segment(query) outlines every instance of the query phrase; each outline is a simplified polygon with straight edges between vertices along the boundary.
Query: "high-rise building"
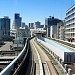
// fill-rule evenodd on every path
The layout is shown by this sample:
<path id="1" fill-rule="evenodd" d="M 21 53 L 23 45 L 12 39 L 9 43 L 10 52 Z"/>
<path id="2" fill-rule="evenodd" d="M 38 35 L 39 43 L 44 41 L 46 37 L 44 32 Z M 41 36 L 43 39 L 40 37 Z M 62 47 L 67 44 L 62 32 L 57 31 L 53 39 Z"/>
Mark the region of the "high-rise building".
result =
<path id="1" fill-rule="evenodd" d="M 21 27 L 24 28 L 25 27 L 25 23 L 23 21 Z"/>
<path id="2" fill-rule="evenodd" d="M 21 20 L 22 22 L 22 17 L 21 19 L 20 14 L 16 13 L 15 12 L 13 24 L 13 29 L 19 29 L 17 28 L 21 27 L 21 22 L 22 24 Z"/>
<path id="3" fill-rule="evenodd" d="M 56 38 L 57 36 L 57 23 L 61 21 L 60 20 L 51 16 L 48 16 L 50 17 L 45 19 L 45 24 L 47 27 L 47 37 Z"/>
<path id="4" fill-rule="evenodd" d="M 40 28 L 44 28 L 44 25 L 40 25 L 39 29 Z"/>
<path id="5" fill-rule="evenodd" d="M 10 36 L 10 20 L 6 15 L 4 18 L 0 18 L 0 38 L 8 39 Z"/>
<path id="6" fill-rule="evenodd" d="M 35 29 L 40 28 L 41 23 L 38 21 L 36 22 L 35 23 L 34 28 L 37 28 Z"/>
<path id="7" fill-rule="evenodd" d="M 29 28 L 32 29 L 34 28 L 34 23 L 29 23 Z"/>
<path id="8" fill-rule="evenodd" d="M 66 18 L 65 19 L 66 23 L 65 30 L 65 40 L 71 42 L 75 42 L 75 5 L 73 5 L 73 6 L 69 8 L 66 12 Z"/>

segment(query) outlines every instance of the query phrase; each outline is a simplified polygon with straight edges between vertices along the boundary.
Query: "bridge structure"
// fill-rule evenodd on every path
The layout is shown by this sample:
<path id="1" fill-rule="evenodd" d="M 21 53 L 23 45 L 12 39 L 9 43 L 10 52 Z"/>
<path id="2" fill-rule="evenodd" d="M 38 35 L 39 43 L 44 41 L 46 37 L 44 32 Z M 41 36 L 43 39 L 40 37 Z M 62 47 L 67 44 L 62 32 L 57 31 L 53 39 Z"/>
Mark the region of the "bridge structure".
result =
<path id="1" fill-rule="evenodd" d="M 63 43 L 66 43 L 62 41 L 60 41 L 60 42 L 56 40 L 52 39 L 42 38 L 27 38 L 25 44 L 24 48 L 23 49 L 13 61 L 12 59 L 12 62 L 7 65 L 0 73 L 0 75 L 71 75 L 75 74 L 74 68 L 75 64 L 74 66 L 75 59 L 74 56 L 75 58 L 74 54 L 75 56 L 74 48 L 74 44 L 73 47 L 69 47 L 70 44 L 67 43 L 67 45 Z M 66 50 L 61 50 L 64 49 Z M 67 55 L 64 54 L 66 53 Z"/>

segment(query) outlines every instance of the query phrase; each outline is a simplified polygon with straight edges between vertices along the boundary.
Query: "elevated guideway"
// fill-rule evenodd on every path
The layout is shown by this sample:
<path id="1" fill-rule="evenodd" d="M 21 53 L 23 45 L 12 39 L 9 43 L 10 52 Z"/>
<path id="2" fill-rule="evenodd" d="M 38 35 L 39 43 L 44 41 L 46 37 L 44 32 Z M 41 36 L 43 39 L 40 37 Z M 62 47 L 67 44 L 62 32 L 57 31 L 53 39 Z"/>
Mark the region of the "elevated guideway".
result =
<path id="1" fill-rule="evenodd" d="M 75 52 L 71 51 L 71 50 L 63 46 L 58 44 L 53 41 L 46 38 L 41 38 L 37 39 L 38 41 L 48 49 L 50 50 L 48 51 L 50 51 L 56 55 L 56 58 L 57 56 L 59 60 L 59 58 L 65 63 L 71 63 L 75 62 Z"/>
<path id="2" fill-rule="evenodd" d="M 25 45 L 23 49 L 16 58 L 12 61 L 11 62 L 10 64 L 3 69 L 0 73 L 0 75 L 25 75 L 25 74 L 27 70 L 29 58 L 29 39 L 27 39 Z M 9 58 L 8 57 L 8 59 L 9 59 Z M 27 75 L 28 75 L 28 74 L 27 73 Z"/>
<path id="3" fill-rule="evenodd" d="M 39 43 L 43 48 L 46 49 L 46 50 L 55 59 L 55 61 L 57 61 L 59 66 L 60 65 L 66 75 L 67 74 L 67 75 L 71 74 L 72 75 L 72 74 L 75 74 L 75 72 L 74 72 L 74 64 L 73 63 L 75 62 L 75 52 L 71 50 L 69 48 L 63 46 L 61 44 L 59 44 L 54 41 L 50 40 L 46 38 L 39 38 L 39 39 L 37 39 L 37 42 L 39 42 Z M 71 74 L 71 73 L 73 73 Z"/>
<path id="4" fill-rule="evenodd" d="M 54 43 L 54 46 L 52 46 L 53 42 L 51 42 L 51 46 L 49 46 L 48 42 L 44 41 L 46 40 L 39 41 L 34 38 L 29 38 L 31 39 L 27 39 L 25 45 L 23 49 L 16 58 L 12 61 L 11 62 L 7 67 L 6 65 L 6 68 L 1 71 L 0 75 L 72 75 L 69 73 L 71 73 L 71 69 L 70 68 L 68 69 L 66 65 L 68 64 L 65 65 L 63 61 L 62 63 L 63 58 L 62 60 L 61 57 L 56 54 L 52 51 L 50 51 L 54 49 L 57 50 L 61 51 L 57 47 L 58 47 L 60 46 L 56 46 Z M 6 59 L 9 60 L 9 58 Z M 64 51 L 66 50 L 61 50 Z M 3 59 L 5 58 L 0 58 Z M 56 47 L 54 47 L 55 45 Z M 14 58 L 13 56 L 12 58 Z"/>
<path id="5" fill-rule="evenodd" d="M 31 41 L 30 39 L 30 43 L 33 54 L 34 58 L 35 66 L 34 67 L 34 71 L 33 75 L 58 75 L 58 74 L 53 65 L 51 61 L 44 51 L 43 52 L 43 48 L 40 47 L 34 40 L 33 38 Z M 62 75 L 64 75 L 63 73 Z"/>

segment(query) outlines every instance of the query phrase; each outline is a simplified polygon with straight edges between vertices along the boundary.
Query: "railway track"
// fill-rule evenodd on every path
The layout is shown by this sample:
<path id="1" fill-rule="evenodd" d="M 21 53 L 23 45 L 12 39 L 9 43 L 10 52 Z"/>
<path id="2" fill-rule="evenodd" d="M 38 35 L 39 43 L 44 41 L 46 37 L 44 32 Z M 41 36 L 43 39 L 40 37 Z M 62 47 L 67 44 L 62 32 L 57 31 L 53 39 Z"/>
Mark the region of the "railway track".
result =
<path id="1" fill-rule="evenodd" d="M 51 62 L 57 73 L 57 75 L 65 75 L 65 74 L 61 67 L 56 61 L 50 54 L 40 43 L 36 41 L 38 45 L 39 45 L 49 58 L 51 61 Z"/>
<path id="2" fill-rule="evenodd" d="M 35 69 L 34 73 L 35 71 L 34 75 L 58 75 L 52 63 L 52 59 L 51 61 L 50 59 L 43 50 L 44 49 L 40 47 L 34 40 L 33 38 L 30 42 L 32 51 L 34 56 L 35 68 L 33 69 Z"/>

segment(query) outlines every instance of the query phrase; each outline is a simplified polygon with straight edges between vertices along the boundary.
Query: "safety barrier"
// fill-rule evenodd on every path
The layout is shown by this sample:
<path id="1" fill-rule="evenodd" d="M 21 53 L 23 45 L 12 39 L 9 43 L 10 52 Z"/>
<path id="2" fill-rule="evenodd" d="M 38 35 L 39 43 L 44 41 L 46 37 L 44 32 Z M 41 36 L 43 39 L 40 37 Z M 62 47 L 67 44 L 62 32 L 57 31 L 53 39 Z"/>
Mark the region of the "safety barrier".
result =
<path id="1" fill-rule="evenodd" d="M 50 38 L 48 38 L 58 42 L 69 46 L 75 48 L 75 44 L 74 44 L 71 42 L 66 41 L 58 39 Z"/>

